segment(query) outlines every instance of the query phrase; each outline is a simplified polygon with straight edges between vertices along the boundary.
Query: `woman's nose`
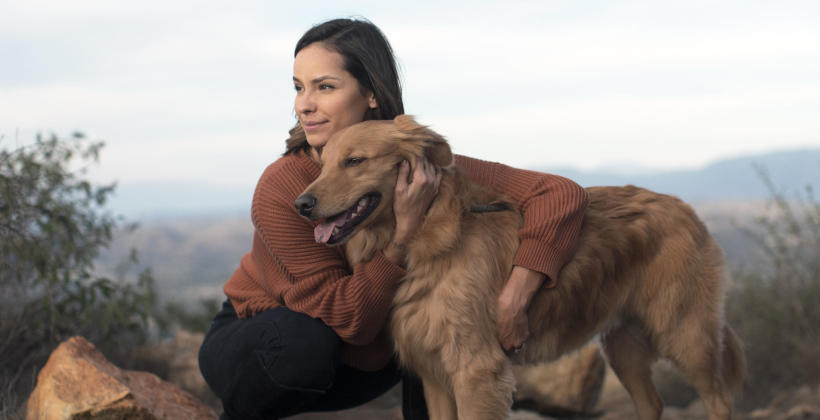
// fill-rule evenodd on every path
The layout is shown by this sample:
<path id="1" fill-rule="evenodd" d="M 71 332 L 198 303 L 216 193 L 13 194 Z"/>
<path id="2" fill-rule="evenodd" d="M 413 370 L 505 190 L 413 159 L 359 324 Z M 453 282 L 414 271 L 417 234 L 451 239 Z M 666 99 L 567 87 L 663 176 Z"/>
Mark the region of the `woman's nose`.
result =
<path id="1" fill-rule="evenodd" d="M 301 93 L 297 94 L 294 105 L 294 109 L 297 114 L 309 113 L 315 111 L 316 105 L 311 92 L 306 91 L 302 91 Z"/>

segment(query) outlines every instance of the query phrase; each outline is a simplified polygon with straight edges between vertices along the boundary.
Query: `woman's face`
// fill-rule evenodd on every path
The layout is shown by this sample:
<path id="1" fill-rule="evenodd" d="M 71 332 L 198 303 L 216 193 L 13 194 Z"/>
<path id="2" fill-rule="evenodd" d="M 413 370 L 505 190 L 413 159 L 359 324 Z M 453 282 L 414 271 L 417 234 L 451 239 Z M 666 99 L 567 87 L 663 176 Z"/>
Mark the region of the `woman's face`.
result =
<path id="1" fill-rule="evenodd" d="M 293 78 L 296 94 L 294 109 L 305 132 L 309 145 L 315 148 L 321 148 L 333 134 L 341 129 L 363 120 L 366 111 L 378 105 L 372 92 L 364 91 L 356 79 L 344 69 L 344 59 L 339 53 L 327 49 L 319 42 L 308 45 L 295 56 Z"/>

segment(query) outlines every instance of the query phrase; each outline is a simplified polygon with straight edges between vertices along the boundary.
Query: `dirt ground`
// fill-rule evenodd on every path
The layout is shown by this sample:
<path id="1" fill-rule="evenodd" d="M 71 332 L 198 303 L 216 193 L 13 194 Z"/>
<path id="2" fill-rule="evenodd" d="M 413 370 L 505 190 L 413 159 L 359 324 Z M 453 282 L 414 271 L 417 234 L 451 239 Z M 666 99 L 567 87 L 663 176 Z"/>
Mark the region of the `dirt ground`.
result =
<path id="1" fill-rule="evenodd" d="M 768 408 L 748 413 L 737 413 L 735 418 L 739 420 L 820 420 L 820 389 L 804 387 L 783 394 L 775 398 Z M 400 405 L 400 393 L 398 388 L 364 406 L 340 412 L 304 414 L 288 418 L 292 420 L 401 420 Z M 586 417 L 601 420 L 622 420 L 635 418 L 635 412 L 629 395 L 612 372 L 608 370 L 600 400 L 596 408 L 597 415 Z M 707 418 L 703 404 L 697 399 L 685 408 L 665 407 L 662 417 L 663 420 L 706 420 Z M 530 411 L 518 410 L 511 413 L 509 420 L 550 420 L 559 418 L 541 415 Z"/>
<path id="2" fill-rule="evenodd" d="M 329 413 L 312 413 L 289 417 L 290 420 L 401 420 L 400 403 L 400 393 L 398 389 L 394 389 L 378 399 L 364 406 L 339 412 Z M 630 397 L 615 376 L 608 372 L 605 381 L 600 402 L 597 407 L 597 411 L 602 412 L 601 416 L 593 417 L 602 420 L 620 420 L 634 418 L 634 411 Z M 676 420 L 705 419 L 702 408 L 698 408 L 693 406 L 693 416 L 680 416 L 681 409 L 667 409 L 664 415 L 664 419 Z M 550 420 L 556 417 L 543 416 L 531 411 L 517 410 L 511 413 L 509 420 Z"/>

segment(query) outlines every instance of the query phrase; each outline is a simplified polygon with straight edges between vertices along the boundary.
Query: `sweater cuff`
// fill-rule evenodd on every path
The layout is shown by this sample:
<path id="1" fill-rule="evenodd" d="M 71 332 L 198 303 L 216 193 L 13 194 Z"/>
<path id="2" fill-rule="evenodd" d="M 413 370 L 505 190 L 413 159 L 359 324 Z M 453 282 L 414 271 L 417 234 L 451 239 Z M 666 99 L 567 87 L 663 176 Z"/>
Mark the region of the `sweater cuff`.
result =
<path id="1" fill-rule="evenodd" d="M 549 245 L 534 239 L 523 239 L 513 261 L 513 265 L 519 266 L 543 273 L 549 278 L 545 280 L 543 287 L 554 287 L 560 271 L 562 267 L 560 255 Z"/>
<path id="2" fill-rule="evenodd" d="M 381 252 L 376 252 L 371 260 L 365 263 L 368 274 L 377 279 L 400 279 L 406 275 L 406 271 L 401 267 L 393 263 Z"/>
<path id="3" fill-rule="evenodd" d="M 248 319 L 262 312 L 276 308 L 281 305 L 272 299 L 264 296 L 255 297 L 245 300 L 240 303 L 235 303 L 231 301 L 238 318 L 243 319 Z"/>

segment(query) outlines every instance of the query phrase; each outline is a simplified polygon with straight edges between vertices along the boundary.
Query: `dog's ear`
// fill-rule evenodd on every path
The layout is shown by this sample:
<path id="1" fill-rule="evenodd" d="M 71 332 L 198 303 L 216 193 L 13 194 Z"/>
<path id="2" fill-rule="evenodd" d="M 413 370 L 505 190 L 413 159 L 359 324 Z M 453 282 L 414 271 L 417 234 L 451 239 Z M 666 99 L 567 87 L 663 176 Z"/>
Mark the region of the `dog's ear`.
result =
<path id="1" fill-rule="evenodd" d="M 436 166 L 441 167 L 445 167 L 450 166 L 453 162 L 453 156 L 450 148 L 444 137 L 425 126 L 418 124 L 410 115 L 400 115 L 394 118 L 394 122 L 398 130 L 396 137 L 401 140 L 413 142 L 418 144 L 422 147 L 425 157 Z"/>

